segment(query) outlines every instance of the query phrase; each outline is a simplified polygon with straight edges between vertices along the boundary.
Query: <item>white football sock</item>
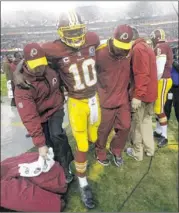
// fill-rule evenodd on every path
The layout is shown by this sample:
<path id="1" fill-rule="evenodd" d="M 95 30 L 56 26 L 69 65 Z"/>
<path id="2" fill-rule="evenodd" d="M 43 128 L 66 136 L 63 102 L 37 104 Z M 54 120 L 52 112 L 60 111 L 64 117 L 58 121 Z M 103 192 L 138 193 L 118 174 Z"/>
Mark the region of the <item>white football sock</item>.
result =
<path id="1" fill-rule="evenodd" d="M 87 178 L 85 177 L 78 177 L 79 183 L 81 188 L 82 188 L 88 185 Z"/>
<path id="2" fill-rule="evenodd" d="M 162 136 L 166 138 L 167 140 L 167 125 L 163 125 L 165 126 L 161 126 L 162 134 Z"/>
<path id="3" fill-rule="evenodd" d="M 162 132 L 162 129 L 159 122 L 157 120 L 156 127 L 155 131 L 159 134 L 163 133 Z"/>

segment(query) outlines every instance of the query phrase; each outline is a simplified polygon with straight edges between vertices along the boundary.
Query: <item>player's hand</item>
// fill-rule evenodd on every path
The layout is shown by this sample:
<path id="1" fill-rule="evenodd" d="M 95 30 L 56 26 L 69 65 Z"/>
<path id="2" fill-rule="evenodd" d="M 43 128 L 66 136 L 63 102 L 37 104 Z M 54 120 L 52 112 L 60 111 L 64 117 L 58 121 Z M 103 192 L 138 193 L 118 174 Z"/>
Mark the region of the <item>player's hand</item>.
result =
<path id="1" fill-rule="evenodd" d="M 13 78 L 15 85 L 23 89 L 29 89 L 30 87 L 30 82 L 29 82 L 25 79 L 23 75 L 20 71 L 21 71 L 24 63 L 24 59 L 22 59 L 17 66 L 16 69 L 13 74 Z"/>
<path id="2" fill-rule="evenodd" d="M 136 110 L 141 107 L 142 102 L 141 101 L 141 100 L 134 98 L 132 100 L 132 109 L 135 110 Z"/>
<path id="3" fill-rule="evenodd" d="M 46 146 L 47 145 L 43 146 L 39 148 L 38 147 L 39 155 L 45 159 L 47 158 L 48 151 L 48 147 Z"/>

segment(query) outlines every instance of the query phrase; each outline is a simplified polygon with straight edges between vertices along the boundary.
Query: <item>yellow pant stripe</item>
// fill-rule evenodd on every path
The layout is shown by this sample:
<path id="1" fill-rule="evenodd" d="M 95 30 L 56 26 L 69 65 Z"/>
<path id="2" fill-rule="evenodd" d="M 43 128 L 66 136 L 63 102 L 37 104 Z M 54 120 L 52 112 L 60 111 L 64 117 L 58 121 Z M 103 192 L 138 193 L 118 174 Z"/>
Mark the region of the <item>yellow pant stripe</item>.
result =
<path id="1" fill-rule="evenodd" d="M 167 79 L 164 79 L 163 83 L 162 87 L 163 85 L 162 89 L 161 98 L 161 113 L 163 113 L 164 109 L 164 101 L 165 103 L 164 99 L 166 90 L 167 83 Z"/>
<path id="2" fill-rule="evenodd" d="M 170 78 L 168 79 L 160 79 L 158 82 L 158 97 L 156 101 L 155 100 L 155 104 L 154 108 L 155 114 L 159 114 L 158 115 L 163 113 L 164 111 L 164 106 L 167 98 L 167 94 L 170 89 L 172 85 L 172 79 Z"/>

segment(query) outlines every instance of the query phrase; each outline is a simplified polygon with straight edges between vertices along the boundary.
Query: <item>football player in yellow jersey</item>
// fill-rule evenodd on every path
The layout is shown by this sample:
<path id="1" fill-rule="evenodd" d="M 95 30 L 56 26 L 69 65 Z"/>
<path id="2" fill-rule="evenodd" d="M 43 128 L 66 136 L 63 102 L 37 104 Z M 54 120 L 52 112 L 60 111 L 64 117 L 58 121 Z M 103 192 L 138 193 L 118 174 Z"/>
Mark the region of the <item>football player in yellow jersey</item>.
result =
<path id="1" fill-rule="evenodd" d="M 95 203 L 93 199 L 92 193 L 88 183 L 86 175 L 87 163 L 87 154 L 89 147 L 88 142 L 96 142 L 97 138 L 97 132 L 100 121 L 100 108 L 96 90 L 97 78 L 95 66 L 96 64 L 96 59 L 95 48 L 100 44 L 99 38 L 95 33 L 86 31 L 86 27 L 82 22 L 80 16 L 74 11 L 69 11 L 71 12 L 61 14 L 58 24 L 58 29 L 59 39 L 52 42 L 49 42 L 42 45 L 49 63 L 59 74 L 61 79 L 63 82 L 65 87 L 68 92 L 68 113 L 73 135 L 76 141 L 75 161 L 76 173 L 78 178 L 82 200 L 87 208 L 91 209 L 95 207 Z M 16 85 L 20 85 L 22 87 L 28 87 L 19 72 L 15 72 Z"/>
<path id="2" fill-rule="evenodd" d="M 155 103 L 154 110 L 156 115 L 157 125 L 156 129 L 154 132 L 154 137 L 158 138 L 158 147 L 162 147 L 167 145 L 168 143 L 167 130 L 167 116 L 165 115 L 164 108 L 167 98 L 168 91 L 169 91 L 172 86 L 171 72 L 173 60 L 173 55 L 172 50 L 168 43 L 166 41 L 165 34 L 164 30 L 160 29 L 155 29 L 151 34 L 151 39 L 153 43 L 155 55 L 156 55 L 157 70 L 158 78 L 158 97 Z"/>

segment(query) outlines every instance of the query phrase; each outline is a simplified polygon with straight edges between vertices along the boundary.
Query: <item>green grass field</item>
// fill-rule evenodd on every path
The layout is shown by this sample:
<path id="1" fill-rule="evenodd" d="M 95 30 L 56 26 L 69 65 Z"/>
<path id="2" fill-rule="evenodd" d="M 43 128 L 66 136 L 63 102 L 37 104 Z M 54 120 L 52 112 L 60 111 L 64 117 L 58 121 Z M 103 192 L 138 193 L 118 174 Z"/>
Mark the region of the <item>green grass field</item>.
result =
<path id="1" fill-rule="evenodd" d="M 89 210 L 92 212 L 178 212 L 178 146 L 172 144 L 177 144 L 178 130 L 176 119 L 173 114 L 169 126 L 169 146 L 161 149 L 156 149 L 156 153 L 151 161 L 151 157 L 145 157 L 142 162 L 138 162 L 129 157 L 124 153 L 123 155 L 125 163 L 121 168 L 117 168 L 111 160 L 110 166 L 106 167 L 101 166 L 94 158 L 94 150 L 90 151 L 88 156 L 89 164 L 88 173 L 89 179 L 95 198 L 97 201 L 97 207 L 93 210 Z M 69 187 L 68 196 L 68 203 L 65 212 L 89 212 L 83 205 L 80 200 L 77 181 L 76 179 Z M 66 131 L 73 150 L 75 149 L 75 143 L 70 127 L 67 127 Z M 148 171 L 151 162 L 151 166 L 149 172 Z"/>
<path id="2" fill-rule="evenodd" d="M 177 144 L 178 139 L 178 126 L 174 115 L 173 113 L 170 121 L 168 133 L 169 133 L 169 146 L 158 150 L 156 149 L 156 153 L 152 160 L 152 164 L 150 157 L 145 157 L 143 162 L 137 162 L 124 154 L 124 158 L 125 164 L 120 168 L 115 167 L 112 161 L 110 166 L 104 167 L 95 161 L 94 156 L 94 150 L 91 151 L 88 156 L 89 160 L 89 166 L 88 170 L 89 180 L 95 197 L 97 201 L 97 207 L 90 211 L 97 212 L 163 212 L 178 212 L 178 145 L 170 145 L 171 144 Z M 69 186 L 68 197 L 68 202 L 65 211 L 68 212 L 89 212 L 83 205 L 80 200 L 78 189 L 77 181 L 75 181 Z M 75 147 L 75 143 L 70 127 L 67 127 L 67 132 L 73 151 Z M 1 87 L 2 95 L 6 95 L 6 85 L 5 76 L 1 74 Z M 126 200 L 136 186 L 138 184 L 138 185 L 136 189 L 129 198 L 130 199 Z M 140 183 L 139 182 L 145 173 L 146 175 Z M 151 168 L 147 174 L 150 162 L 151 164 Z M 35 149 L 30 150 L 34 151 Z"/>
<path id="3" fill-rule="evenodd" d="M 1 96 L 6 96 L 7 94 L 6 80 L 6 78 L 5 74 L 0 74 L 1 82 Z"/>
<path id="4" fill-rule="evenodd" d="M 91 211 L 98 212 L 138 212 L 142 211 L 147 212 L 178 212 L 178 181 L 177 177 L 178 171 L 178 146 L 174 145 L 169 145 L 168 147 L 158 150 L 156 148 L 156 154 L 152 159 L 152 163 L 149 172 L 145 177 L 125 204 L 122 206 L 123 203 L 144 175 L 148 170 L 151 159 L 150 157 L 145 157 L 143 162 L 137 162 L 124 154 L 125 165 L 121 168 L 116 168 L 112 161 L 111 166 L 104 167 L 95 161 L 94 157 L 94 151 L 89 152 L 89 167 L 88 171 L 89 179 L 93 192 L 98 203 L 97 208 Z M 79 195 L 77 181 L 76 181 L 69 187 L 68 198 L 68 202 L 66 212 L 87 212 L 79 199 Z M 169 135 L 170 144 L 177 144 L 177 124 L 173 115 L 170 122 Z M 71 144 L 73 148 L 75 143 L 69 127 L 67 133 Z"/>

